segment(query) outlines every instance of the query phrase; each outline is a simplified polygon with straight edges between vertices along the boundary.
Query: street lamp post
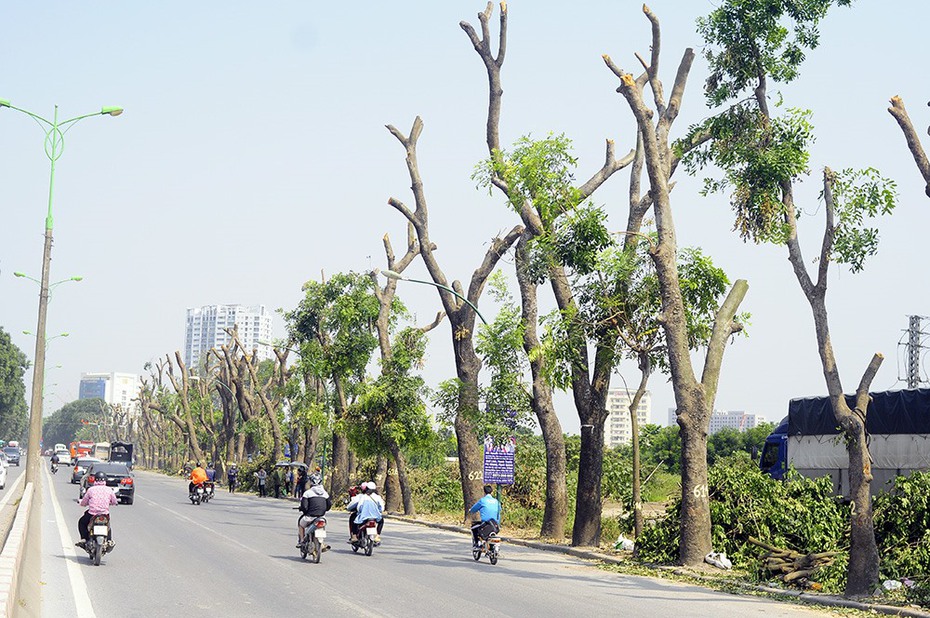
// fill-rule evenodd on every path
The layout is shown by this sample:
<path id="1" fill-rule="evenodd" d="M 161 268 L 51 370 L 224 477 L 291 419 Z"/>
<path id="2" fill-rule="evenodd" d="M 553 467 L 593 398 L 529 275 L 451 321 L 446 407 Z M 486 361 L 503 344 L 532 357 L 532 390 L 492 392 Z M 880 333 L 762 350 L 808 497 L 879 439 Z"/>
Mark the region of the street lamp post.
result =
<path id="1" fill-rule="evenodd" d="M 101 108 L 99 112 L 79 116 L 59 122 L 57 104 L 55 108 L 52 122 L 30 111 L 13 106 L 8 99 L 0 99 L 0 109 L 7 108 L 26 114 L 36 121 L 45 133 L 45 152 L 50 162 L 50 172 L 48 204 L 45 222 L 44 246 L 37 321 L 35 354 L 29 429 L 27 465 L 25 482 L 34 482 L 38 480 L 43 404 L 43 388 L 45 361 L 45 335 L 49 289 L 50 262 L 53 233 L 53 198 L 55 166 L 63 151 L 65 133 L 79 121 L 85 118 L 101 115 L 118 116 L 124 109 L 114 106 Z"/>
<path id="2" fill-rule="evenodd" d="M 381 274 L 388 278 L 433 286 L 443 290 L 455 296 L 472 308 L 484 324 L 489 325 L 478 309 L 477 306 L 465 297 L 457 292 L 451 287 L 436 283 L 432 281 L 418 280 L 406 277 L 401 274 L 391 270 L 379 270 Z"/>

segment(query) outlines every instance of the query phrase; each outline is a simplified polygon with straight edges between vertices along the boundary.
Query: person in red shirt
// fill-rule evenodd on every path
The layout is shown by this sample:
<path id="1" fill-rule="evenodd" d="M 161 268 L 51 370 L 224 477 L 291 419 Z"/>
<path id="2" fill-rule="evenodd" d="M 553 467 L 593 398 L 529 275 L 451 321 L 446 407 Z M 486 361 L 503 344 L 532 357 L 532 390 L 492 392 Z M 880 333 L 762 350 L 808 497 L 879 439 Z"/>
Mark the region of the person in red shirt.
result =
<path id="1" fill-rule="evenodd" d="M 104 475 L 94 477 L 93 484 L 87 489 L 79 505 L 88 507 L 78 522 L 79 533 L 82 538 L 74 545 L 84 548 L 89 537 L 88 524 L 93 516 L 102 514 L 109 515 L 109 506 L 118 504 L 115 493 L 106 486 L 106 479 Z M 112 549 L 115 544 L 112 540 L 112 525 L 110 525 L 110 535 L 107 541 L 108 549 Z"/>

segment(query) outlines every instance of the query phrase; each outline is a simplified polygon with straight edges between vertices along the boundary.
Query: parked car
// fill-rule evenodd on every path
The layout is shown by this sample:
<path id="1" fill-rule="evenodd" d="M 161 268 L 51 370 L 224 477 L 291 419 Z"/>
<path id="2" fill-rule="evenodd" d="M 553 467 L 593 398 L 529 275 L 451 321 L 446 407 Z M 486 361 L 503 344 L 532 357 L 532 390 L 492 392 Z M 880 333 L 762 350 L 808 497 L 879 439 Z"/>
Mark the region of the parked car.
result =
<path id="1" fill-rule="evenodd" d="M 79 457 L 72 468 L 71 477 L 71 483 L 76 484 L 80 482 L 90 464 L 101 461 L 100 460 L 92 457 Z"/>
<path id="2" fill-rule="evenodd" d="M 20 466 L 20 451 L 19 447 L 8 446 L 3 448 L 3 452 L 6 456 L 10 465 Z"/>
<path id="3" fill-rule="evenodd" d="M 102 475 L 106 477 L 106 485 L 114 491 L 118 500 L 129 505 L 133 504 L 135 485 L 133 475 L 126 464 L 98 461 L 90 464 L 80 481 L 79 498 L 83 498 L 91 479 Z"/>

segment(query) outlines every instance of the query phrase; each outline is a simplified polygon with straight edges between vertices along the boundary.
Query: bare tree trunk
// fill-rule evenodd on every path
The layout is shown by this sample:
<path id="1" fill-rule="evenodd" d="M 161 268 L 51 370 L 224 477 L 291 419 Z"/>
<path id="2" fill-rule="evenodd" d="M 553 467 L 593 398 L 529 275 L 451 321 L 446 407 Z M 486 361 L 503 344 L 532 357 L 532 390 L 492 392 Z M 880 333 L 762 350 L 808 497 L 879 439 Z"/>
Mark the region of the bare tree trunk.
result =
<path id="1" fill-rule="evenodd" d="M 414 516 L 416 513 L 411 490 L 407 475 L 407 466 L 405 458 L 402 452 L 396 443 L 392 443 L 391 448 L 396 474 L 397 483 L 399 487 L 404 509 L 404 514 L 408 516 Z"/>
<path id="2" fill-rule="evenodd" d="M 540 531 L 541 538 L 560 539 L 564 537 L 568 513 L 568 501 L 566 471 L 567 466 L 563 430 L 554 408 L 551 389 L 543 376 L 544 356 L 532 353 L 541 346 L 537 334 L 538 313 L 537 302 L 537 287 L 531 280 L 527 272 L 528 262 L 526 245 L 533 236 L 528 230 L 521 237 L 516 246 L 515 268 L 521 296 L 521 309 L 524 328 L 523 343 L 524 349 L 530 359 L 533 394 L 531 405 L 539 423 L 545 446 L 546 456 L 546 496 L 543 520 Z"/>
<path id="3" fill-rule="evenodd" d="M 912 154 L 914 160 L 926 184 L 925 188 L 925 192 L 930 198 L 930 162 L 922 146 L 918 135 L 906 110 L 903 100 L 898 95 L 891 98 L 891 107 L 888 108 L 889 113 L 895 118 L 905 136 L 908 147 Z"/>

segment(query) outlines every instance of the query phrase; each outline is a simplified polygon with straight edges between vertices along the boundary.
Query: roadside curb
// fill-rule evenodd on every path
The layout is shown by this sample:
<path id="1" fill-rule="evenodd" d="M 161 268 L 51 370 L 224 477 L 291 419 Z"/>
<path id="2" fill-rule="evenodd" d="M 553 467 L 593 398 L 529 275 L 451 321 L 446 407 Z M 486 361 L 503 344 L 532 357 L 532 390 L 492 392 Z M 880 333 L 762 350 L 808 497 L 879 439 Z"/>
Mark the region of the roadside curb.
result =
<path id="1" fill-rule="evenodd" d="M 903 616 L 911 618 L 930 618 L 930 613 L 911 607 L 894 606 L 865 603 L 834 596 L 749 584 L 741 582 L 730 582 L 742 588 L 800 601 L 807 604 L 855 609 L 888 615 Z M 540 550 L 560 553 L 583 559 L 618 565 L 628 564 L 628 562 L 617 557 L 587 549 L 503 536 L 500 538 L 506 543 Z M 384 514 L 387 518 L 437 529 L 469 535 L 470 530 L 461 526 L 426 521 L 395 514 Z M 656 570 L 664 570 L 680 576 L 685 576 L 710 582 L 721 581 L 680 567 L 652 567 Z"/>
<path id="2" fill-rule="evenodd" d="M 30 480 L 25 486 L 16 514 L 0 556 L 0 616 L 12 616 L 15 612 L 19 573 L 23 558 L 25 542 L 28 531 L 28 522 L 30 518 L 35 486 Z"/>

